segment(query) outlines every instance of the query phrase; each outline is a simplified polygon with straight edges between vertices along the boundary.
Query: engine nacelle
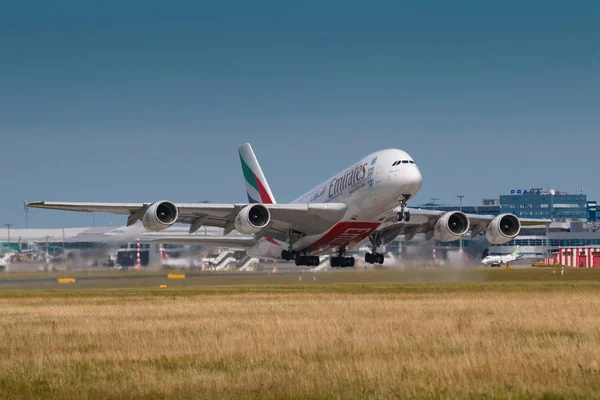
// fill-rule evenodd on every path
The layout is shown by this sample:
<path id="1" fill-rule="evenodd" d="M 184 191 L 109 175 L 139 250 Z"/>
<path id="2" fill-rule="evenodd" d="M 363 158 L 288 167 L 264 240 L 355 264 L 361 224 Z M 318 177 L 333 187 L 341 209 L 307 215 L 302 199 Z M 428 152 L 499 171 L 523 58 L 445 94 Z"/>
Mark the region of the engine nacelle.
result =
<path id="1" fill-rule="evenodd" d="M 172 202 L 166 201 L 160 201 L 152 204 L 146 211 L 142 219 L 143 226 L 150 231 L 161 231 L 173 225 L 178 220 L 178 209 Z"/>
<path id="2" fill-rule="evenodd" d="M 441 242 L 449 242 L 457 240 L 467 233 L 470 225 L 468 217 L 463 212 L 447 212 L 436 223 L 434 230 L 434 235 L 437 240 Z"/>
<path id="3" fill-rule="evenodd" d="M 258 204 L 253 205 L 248 205 L 241 210 L 236 217 L 234 222 L 235 228 L 239 233 L 246 234 L 250 234 L 257 233 L 267 227 L 271 219 L 270 212 L 264 205 Z"/>
<path id="4" fill-rule="evenodd" d="M 486 234 L 487 240 L 491 243 L 497 245 L 503 244 L 511 241 L 520 233 L 521 225 L 520 220 L 514 214 L 503 214 L 494 218 L 487 227 Z"/>

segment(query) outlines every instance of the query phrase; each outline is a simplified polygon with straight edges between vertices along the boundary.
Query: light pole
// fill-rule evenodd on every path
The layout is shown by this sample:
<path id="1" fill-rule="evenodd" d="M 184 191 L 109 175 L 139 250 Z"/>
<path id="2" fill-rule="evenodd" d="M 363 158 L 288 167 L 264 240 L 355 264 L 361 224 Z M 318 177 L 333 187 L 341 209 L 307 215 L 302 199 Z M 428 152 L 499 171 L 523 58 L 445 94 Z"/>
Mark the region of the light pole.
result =
<path id="1" fill-rule="evenodd" d="M 24 201 L 24 214 L 25 218 L 26 230 L 28 227 L 28 213 L 29 209 L 28 208 L 27 203 L 28 202 Z"/>
<path id="2" fill-rule="evenodd" d="M 459 198 L 460 205 L 459 206 L 459 211 L 462 211 L 462 199 L 467 196 L 460 194 L 455 196 L 458 198 Z"/>
<path id="3" fill-rule="evenodd" d="M 459 198 L 459 211 L 462 212 L 462 199 L 467 196 L 460 194 L 455 196 L 458 198 Z M 463 250 L 463 242 L 462 240 L 463 236 L 461 236 L 459 240 L 459 251 L 461 254 L 462 256 Z"/>
<path id="4" fill-rule="evenodd" d="M 10 229 L 12 225 L 13 227 L 13 224 L 4 224 L 5 227 L 7 227 L 7 231 L 8 247 L 10 251 Z"/>

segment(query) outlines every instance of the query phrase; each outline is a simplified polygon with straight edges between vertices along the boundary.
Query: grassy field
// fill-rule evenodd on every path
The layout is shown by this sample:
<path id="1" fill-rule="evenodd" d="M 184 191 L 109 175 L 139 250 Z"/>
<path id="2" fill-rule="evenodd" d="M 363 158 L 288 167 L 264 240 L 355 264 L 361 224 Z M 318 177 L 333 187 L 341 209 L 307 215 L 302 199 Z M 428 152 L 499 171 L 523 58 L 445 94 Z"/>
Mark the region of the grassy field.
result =
<path id="1" fill-rule="evenodd" d="M 263 277 L 262 284 L 198 286 L 199 281 L 191 279 L 170 284 L 167 289 L 136 287 L 124 289 L 78 288 L 79 282 L 69 290 L 2 290 L 0 298 L 0 397 L 9 398 L 236 398 L 492 398 L 599 398 L 600 390 L 600 276 L 593 270 L 566 271 L 564 278 L 544 270 L 476 272 L 467 283 L 443 275 L 414 275 L 411 283 L 389 283 L 395 279 L 409 280 L 407 275 L 371 272 L 359 278 L 344 274 L 321 274 L 317 281 L 297 279 L 299 275 Z"/>

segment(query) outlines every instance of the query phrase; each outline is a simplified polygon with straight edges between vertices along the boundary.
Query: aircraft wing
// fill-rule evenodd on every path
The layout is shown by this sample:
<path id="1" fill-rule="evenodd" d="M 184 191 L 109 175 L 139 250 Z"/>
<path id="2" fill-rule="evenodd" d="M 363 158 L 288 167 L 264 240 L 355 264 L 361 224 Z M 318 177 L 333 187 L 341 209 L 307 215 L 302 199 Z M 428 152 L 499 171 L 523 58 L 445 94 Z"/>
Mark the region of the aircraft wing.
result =
<path id="1" fill-rule="evenodd" d="M 397 208 L 386 214 L 383 218 L 382 224 L 378 231 L 384 233 L 388 232 L 388 236 L 403 234 L 413 236 L 417 233 L 433 234 L 434 229 L 437 222 L 447 211 L 430 210 L 410 208 L 405 209 L 411 214 L 410 221 L 397 222 L 396 215 L 401 209 Z M 480 232 L 485 232 L 488 226 L 496 216 L 490 215 L 469 214 L 465 213 L 469 220 L 470 224 L 471 237 L 476 237 Z M 522 226 L 546 226 L 550 225 L 552 221 L 547 219 L 532 219 L 518 218 Z"/>
<path id="2" fill-rule="evenodd" d="M 290 229 L 298 233 L 306 235 L 318 234 L 326 231 L 343 218 L 347 208 L 344 203 L 312 203 L 310 204 L 263 204 L 264 207 L 268 208 L 271 215 L 271 223 L 264 235 L 285 241 Z M 201 226 L 212 226 L 225 228 L 226 234 L 233 229 L 234 219 L 242 209 L 251 204 L 247 203 L 233 204 L 175 203 L 178 213 L 177 223 L 191 224 L 190 233 L 196 230 Z M 143 218 L 145 212 L 154 203 L 117 203 L 51 202 L 29 202 L 26 207 L 85 212 L 103 212 L 129 215 L 127 225 L 130 225 Z"/>
<path id="3" fill-rule="evenodd" d="M 256 240 L 251 237 L 207 237 L 192 235 L 187 236 L 165 236 L 150 240 L 146 240 L 144 242 L 170 244 L 179 244 L 197 246 L 217 247 L 238 248 L 251 248 L 256 244 Z"/>
<path id="4" fill-rule="evenodd" d="M 99 203 L 77 202 L 68 202 L 64 203 L 58 202 L 51 202 L 41 201 L 39 202 L 31 202 L 26 204 L 26 208 L 38 208 L 84 212 L 104 212 L 116 214 L 128 214 L 151 204 L 137 203 Z"/>

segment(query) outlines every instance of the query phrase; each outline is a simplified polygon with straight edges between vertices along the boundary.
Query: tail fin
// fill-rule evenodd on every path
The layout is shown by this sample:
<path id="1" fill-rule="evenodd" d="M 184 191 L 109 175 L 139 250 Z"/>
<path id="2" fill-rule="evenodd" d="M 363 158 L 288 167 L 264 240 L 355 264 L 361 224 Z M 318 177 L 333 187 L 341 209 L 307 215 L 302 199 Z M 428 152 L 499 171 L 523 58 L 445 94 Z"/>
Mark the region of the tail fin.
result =
<path id="1" fill-rule="evenodd" d="M 165 249 L 161 246 L 160 251 L 161 255 L 161 259 L 163 263 L 167 262 L 168 260 L 168 255 Z"/>
<path id="2" fill-rule="evenodd" d="M 511 254 L 514 256 L 519 256 L 520 252 L 520 246 L 517 246 L 516 250 Z"/>
<path id="3" fill-rule="evenodd" d="M 239 152 L 243 173 L 245 179 L 248 201 L 251 203 L 275 204 L 275 199 L 250 144 L 246 143 L 239 147 Z"/>

